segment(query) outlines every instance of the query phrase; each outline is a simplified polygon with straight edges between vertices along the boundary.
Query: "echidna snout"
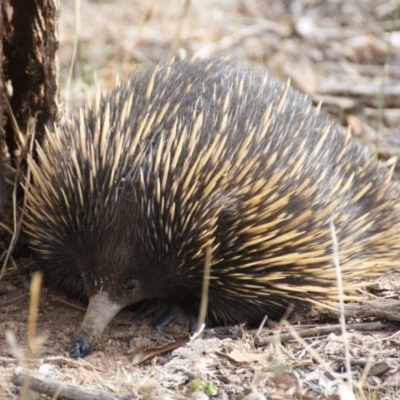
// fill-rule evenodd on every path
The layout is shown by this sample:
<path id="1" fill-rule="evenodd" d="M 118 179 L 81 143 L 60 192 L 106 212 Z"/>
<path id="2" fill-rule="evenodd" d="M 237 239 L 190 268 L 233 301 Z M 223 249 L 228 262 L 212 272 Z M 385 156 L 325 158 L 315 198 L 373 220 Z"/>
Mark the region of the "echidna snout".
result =
<path id="1" fill-rule="evenodd" d="M 88 308 L 76 339 L 70 346 L 69 353 L 71 357 L 82 357 L 90 353 L 93 347 L 99 340 L 106 326 L 117 313 L 121 310 L 122 306 L 110 300 L 109 295 L 105 292 L 100 292 L 91 297 L 90 299 Z"/>
<path id="2" fill-rule="evenodd" d="M 26 227 L 31 243 L 49 280 L 70 294 L 90 298 L 87 314 L 70 353 L 75 356 L 85 355 L 94 345 L 113 316 L 123 307 L 145 300 L 180 311 L 189 318 L 197 318 L 201 297 L 205 252 L 212 252 L 207 321 L 216 324 L 247 323 L 258 324 L 265 315 L 278 320 L 293 303 L 295 311 L 311 302 L 337 298 L 336 274 L 332 259 L 331 220 L 334 224 L 339 246 L 339 256 L 344 289 L 347 293 L 363 285 L 363 279 L 375 276 L 399 262 L 399 192 L 386 166 L 376 161 L 371 153 L 357 143 L 336 124 L 315 110 L 307 98 L 278 80 L 225 62 L 204 60 L 175 62 L 135 75 L 104 96 L 97 95 L 93 105 L 51 132 L 38 150 L 38 161 L 29 160 L 34 183 L 27 189 L 28 211 Z"/>

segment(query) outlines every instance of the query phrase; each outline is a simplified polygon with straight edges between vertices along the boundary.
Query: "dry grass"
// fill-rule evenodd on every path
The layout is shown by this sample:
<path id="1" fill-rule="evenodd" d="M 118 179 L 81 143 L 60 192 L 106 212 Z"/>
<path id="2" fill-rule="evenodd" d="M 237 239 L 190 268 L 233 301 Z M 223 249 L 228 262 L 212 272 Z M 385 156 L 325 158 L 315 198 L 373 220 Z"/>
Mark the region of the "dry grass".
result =
<path id="1" fill-rule="evenodd" d="M 97 84 L 106 89 L 114 85 L 115 80 L 173 56 L 227 57 L 255 68 L 267 68 L 284 80 L 290 78 L 293 84 L 312 97 L 316 103 L 323 101 L 323 108 L 346 126 L 350 125 L 355 135 L 376 148 L 378 154 L 385 159 L 400 155 L 400 69 L 400 17 L 398 0 L 380 1 L 367 0 L 353 1 L 338 0 L 320 1 L 195 0 L 178 1 L 76 0 L 62 1 L 60 29 L 61 100 L 65 109 L 73 110 L 92 98 Z M 27 394 L 20 396 L 10 381 L 17 363 L 60 381 L 108 389 L 117 394 L 134 390 L 140 399 L 188 399 L 199 386 L 210 394 L 215 387 L 219 390 L 219 398 L 243 398 L 248 393 L 263 395 L 271 399 L 396 399 L 400 390 L 400 336 L 387 331 L 358 332 L 350 330 L 302 339 L 297 335 L 296 339 L 282 343 L 278 340 L 263 346 L 257 345 L 257 335 L 238 327 L 206 331 L 204 336 L 173 352 L 139 366 L 132 366 L 133 355 L 140 349 L 164 345 L 182 334 L 182 327 L 176 324 L 159 334 L 145 324 L 125 325 L 120 319 L 130 320 L 126 312 L 110 328 L 110 340 L 104 352 L 98 351 L 83 360 L 72 360 L 64 357 L 71 334 L 82 318 L 81 312 L 61 304 L 45 288 L 37 315 L 39 337 L 47 337 L 40 350 L 33 344 L 35 311 L 28 312 L 29 286 L 23 272 L 13 272 L 0 282 L 0 290 L 4 292 L 0 325 L 3 331 L 10 331 L 8 342 L 0 338 L 0 399 L 28 398 Z M 294 330 L 283 324 L 263 330 L 261 335 Z M 36 354 L 36 358 L 28 362 L 28 342 Z M 28 329 L 28 316 L 32 320 Z"/>

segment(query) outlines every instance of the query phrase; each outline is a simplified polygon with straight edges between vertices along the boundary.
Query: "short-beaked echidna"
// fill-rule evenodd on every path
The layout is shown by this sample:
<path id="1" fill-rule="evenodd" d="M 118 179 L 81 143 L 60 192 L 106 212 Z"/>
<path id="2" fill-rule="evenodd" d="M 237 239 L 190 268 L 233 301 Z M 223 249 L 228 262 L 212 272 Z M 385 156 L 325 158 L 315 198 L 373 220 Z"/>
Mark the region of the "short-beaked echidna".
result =
<path id="1" fill-rule="evenodd" d="M 41 258 L 42 268 L 53 282 L 70 293 L 86 294 L 90 300 L 85 318 L 71 352 L 75 356 L 84 355 L 99 337 L 108 323 L 121 308 L 147 299 L 178 310 L 190 318 L 198 318 L 206 250 L 211 249 L 211 259 L 207 320 L 219 324 L 246 322 L 257 324 L 265 315 L 279 319 L 292 303 L 297 307 L 307 301 L 328 299 L 337 295 L 336 273 L 333 261 L 331 220 L 337 235 L 342 278 L 346 292 L 357 288 L 362 280 L 394 265 L 398 260 L 400 229 L 398 190 L 387 167 L 375 160 L 372 154 L 341 131 L 340 127 L 318 112 L 304 95 L 271 77 L 221 61 L 179 61 L 133 75 L 128 81 L 103 96 L 97 95 L 93 105 L 47 134 L 45 141 L 38 149 L 38 162 L 29 160 L 34 182 L 27 189 L 28 206 L 27 227 L 32 247 Z"/>

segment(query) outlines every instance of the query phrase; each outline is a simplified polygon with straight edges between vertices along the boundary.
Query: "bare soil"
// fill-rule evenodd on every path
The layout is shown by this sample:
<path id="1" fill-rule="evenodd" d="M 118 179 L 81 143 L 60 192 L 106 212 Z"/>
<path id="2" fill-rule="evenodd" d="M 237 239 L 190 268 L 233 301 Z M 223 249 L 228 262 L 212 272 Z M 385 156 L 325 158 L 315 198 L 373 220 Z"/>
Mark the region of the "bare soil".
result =
<path id="1" fill-rule="evenodd" d="M 258 69 L 265 69 L 284 80 L 288 79 L 317 103 L 323 101 L 323 109 L 345 126 L 350 126 L 354 135 L 376 150 L 377 155 L 384 160 L 400 155 L 400 7 L 398 0 L 259 1 L 207 0 L 177 1 L 81 0 L 79 9 L 74 11 L 74 2 L 62 1 L 60 25 L 60 96 L 63 110 L 74 111 L 86 101 L 90 102 L 97 84 L 106 90 L 114 85 L 115 81 L 173 56 L 226 57 Z M 42 291 L 36 335 L 39 341 L 33 358 L 28 359 L 27 341 L 30 287 L 29 261 L 15 258 L 0 283 L 0 399 L 36 399 L 49 397 L 18 389 L 11 381 L 17 365 L 46 378 L 98 389 L 116 396 L 132 391 L 127 398 L 150 399 L 266 399 L 341 400 L 364 399 L 400 399 L 400 337 L 396 323 L 384 323 L 383 328 L 364 331 L 349 330 L 345 333 L 336 330 L 337 321 L 308 321 L 305 316 L 297 316 L 297 326 L 307 329 L 332 323 L 332 332 L 284 342 L 277 340 L 261 345 L 259 339 L 284 330 L 284 325 L 269 324 L 260 335 L 241 326 L 205 330 L 203 336 L 185 345 L 134 366 L 135 355 L 145 349 L 163 346 L 187 335 L 187 328 L 177 322 L 160 331 L 151 328 L 152 319 L 134 323 L 131 312 L 123 311 L 109 326 L 107 343 L 86 358 L 75 360 L 68 357 L 68 346 L 75 330 L 83 319 L 84 307 L 47 288 Z M 381 284 L 393 300 L 399 297 L 399 281 L 395 275 Z M 374 318 L 359 320 L 352 318 L 346 322 L 370 323 Z M 346 373 L 346 361 L 351 367 L 351 374 Z"/>

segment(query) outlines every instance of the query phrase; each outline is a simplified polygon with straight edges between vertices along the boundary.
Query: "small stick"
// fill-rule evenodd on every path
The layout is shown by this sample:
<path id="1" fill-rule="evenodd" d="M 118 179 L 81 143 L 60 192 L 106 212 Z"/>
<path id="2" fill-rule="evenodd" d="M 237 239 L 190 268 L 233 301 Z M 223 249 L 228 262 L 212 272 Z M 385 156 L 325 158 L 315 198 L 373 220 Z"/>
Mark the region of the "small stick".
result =
<path id="1" fill-rule="evenodd" d="M 307 329 L 303 329 L 295 332 L 302 338 L 309 337 L 314 337 L 320 335 L 326 335 L 332 333 L 342 333 L 342 325 L 328 325 Z M 271 343 L 275 342 L 278 336 L 281 343 L 290 340 L 294 338 L 291 332 L 286 332 L 288 333 L 280 334 L 278 333 L 274 335 L 266 337 L 258 337 L 254 343 L 258 346 L 264 346 Z M 383 323 L 379 322 L 372 322 L 368 323 L 347 324 L 347 330 L 365 331 L 382 329 L 386 327 Z"/>
<path id="2" fill-rule="evenodd" d="M 137 394 L 133 391 L 125 393 L 121 395 L 115 395 L 110 392 L 96 388 L 83 386 L 74 384 L 70 384 L 60 381 L 48 378 L 39 374 L 29 374 L 20 367 L 18 367 L 14 372 L 12 382 L 17 386 L 26 386 L 29 390 L 44 394 L 56 398 L 62 398 L 66 400 L 129 400 L 137 399 Z"/>

